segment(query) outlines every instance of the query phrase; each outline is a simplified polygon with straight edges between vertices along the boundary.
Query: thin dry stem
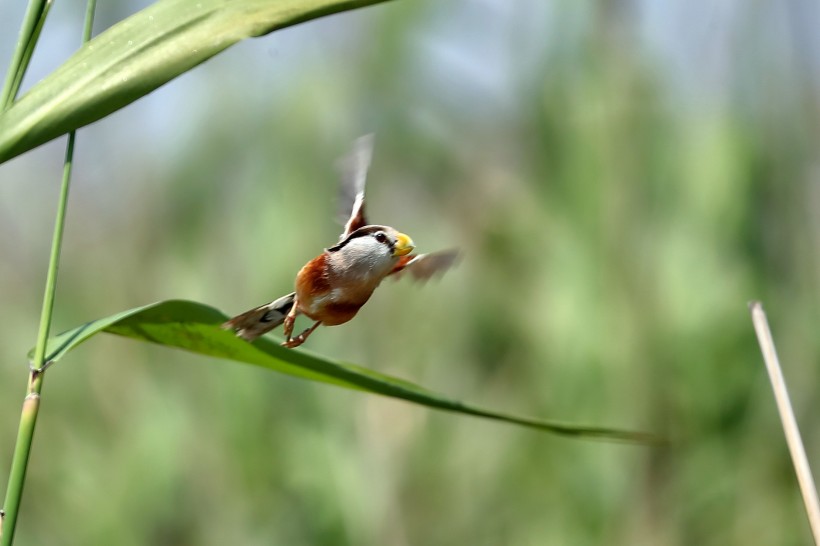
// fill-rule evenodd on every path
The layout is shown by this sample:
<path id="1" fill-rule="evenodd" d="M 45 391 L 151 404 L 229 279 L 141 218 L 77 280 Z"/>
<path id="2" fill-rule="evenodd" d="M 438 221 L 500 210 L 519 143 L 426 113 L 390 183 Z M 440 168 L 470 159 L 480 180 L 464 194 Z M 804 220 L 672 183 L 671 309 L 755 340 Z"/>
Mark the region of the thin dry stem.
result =
<path id="1" fill-rule="evenodd" d="M 760 302 L 751 302 L 750 307 L 754 326 L 768 372 L 782 424 L 797 476 L 813 535 L 815 544 L 820 546 L 820 503 L 818 499 L 817 491 L 808 462 L 805 450 L 791 404 L 782 370 L 776 352 L 774 343 L 765 313 Z"/>

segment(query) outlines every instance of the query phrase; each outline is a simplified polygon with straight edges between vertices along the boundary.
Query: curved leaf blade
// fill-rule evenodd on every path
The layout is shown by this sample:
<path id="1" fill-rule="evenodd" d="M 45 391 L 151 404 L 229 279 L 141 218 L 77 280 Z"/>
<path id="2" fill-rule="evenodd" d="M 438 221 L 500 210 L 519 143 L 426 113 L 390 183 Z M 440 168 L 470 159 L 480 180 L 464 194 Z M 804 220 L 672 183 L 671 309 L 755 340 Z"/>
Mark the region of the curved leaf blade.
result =
<path id="1" fill-rule="evenodd" d="M 50 140 L 98 120 L 136 100 L 243 39 L 257 36 L 326 15 L 382 2 L 387 0 L 161 0 L 116 24 L 90 41 L 55 71 L 37 84 L 0 116 L 0 164 Z"/>
<path id="2" fill-rule="evenodd" d="M 170 300 L 137 308 L 84 324 L 50 339 L 47 348 L 48 361 L 55 362 L 61 359 L 74 348 L 97 333 L 105 332 L 210 356 L 259 366 L 304 379 L 321 382 L 400 399 L 437 409 L 507 422 L 562 435 L 641 443 L 653 443 L 658 440 L 650 434 L 595 427 L 585 427 L 550 421 L 528 418 L 490 410 L 456 401 L 415 384 L 361 367 L 318 356 L 302 350 L 286 349 L 264 337 L 250 343 L 219 327 L 228 317 L 214 308 L 195 302 L 180 300 Z"/>

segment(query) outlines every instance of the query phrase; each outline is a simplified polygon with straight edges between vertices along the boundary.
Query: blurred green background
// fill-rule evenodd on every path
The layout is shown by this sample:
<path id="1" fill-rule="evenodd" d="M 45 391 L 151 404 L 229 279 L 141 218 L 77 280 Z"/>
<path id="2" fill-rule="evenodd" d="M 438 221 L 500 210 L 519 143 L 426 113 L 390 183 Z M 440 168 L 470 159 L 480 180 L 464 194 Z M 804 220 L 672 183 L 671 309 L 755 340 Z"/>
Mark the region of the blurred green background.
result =
<path id="1" fill-rule="evenodd" d="M 311 336 L 308 349 L 412 380 L 451 396 L 518 413 L 588 424 L 658 431 L 674 439 L 666 450 L 571 440 L 291 379 L 264 370 L 206 359 L 111 337 L 95 338 L 48 374 L 17 537 L 20 544 L 545 545 L 807 544 L 811 537 L 745 304 L 760 297 L 768 310 L 810 457 L 818 471 L 818 418 L 820 177 L 820 7 L 809 1 L 775 2 L 415 0 L 341 14 L 241 44 L 113 116 L 80 131 L 55 318 L 56 331 L 162 298 L 195 299 L 234 314 L 290 291 L 296 270 L 337 237 L 335 161 L 358 135 L 375 130 L 377 141 L 368 194 L 371 219 L 410 233 L 422 251 L 458 246 L 465 253 L 461 266 L 433 284 L 387 283 L 353 322 Z M 5 486 L 26 378 L 26 352 L 34 344 L 64 146 L 62 138 L 0 167 L 0 492 Z M 83 4 L 57 2 L 47 24 L 26 85 L 48 73 L 78 47 Z M 7 64 L 24 6 L 7 1 L 0 6 L 0 56 Z M 148 3 L 100 3 L 98 32 Z"/>

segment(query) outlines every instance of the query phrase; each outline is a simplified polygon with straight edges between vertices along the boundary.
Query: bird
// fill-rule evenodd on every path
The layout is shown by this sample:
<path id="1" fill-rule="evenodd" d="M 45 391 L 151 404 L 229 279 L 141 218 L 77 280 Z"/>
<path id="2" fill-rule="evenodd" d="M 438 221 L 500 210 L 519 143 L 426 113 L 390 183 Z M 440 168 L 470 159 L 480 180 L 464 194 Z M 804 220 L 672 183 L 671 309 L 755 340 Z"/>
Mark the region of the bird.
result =
<path id="1" fill-rule="evenodd" d="M 320 325 L 334 326 L 346 323 L 354 317 L 385 278 L 409 275 L 416 280 L 424 281 L 444 272 L 456 263 L 459 253 L 453 249 L 423 254 L 413 254 L 415 245 L 409 236 L 387 225 L 369 224 L 365 212 L 365 184 L 373 153 L 374 136 L 370 134 L 356 139 L 352 150 L 341 162 L 340 209 L 345 226 L 337 243 L 329 247 L 302 267 L 296 276 L 294 291 L 273 301 L 240 314 L 225 322 L 221 327 L 235 332 L 238 337 L 251 341 L 283 324 L 285 341 L 281 344 L 288 348 L 299 347 Z M 297 336 L 292 336 L 297 315 L 305 315 L 315 323 Z"/>

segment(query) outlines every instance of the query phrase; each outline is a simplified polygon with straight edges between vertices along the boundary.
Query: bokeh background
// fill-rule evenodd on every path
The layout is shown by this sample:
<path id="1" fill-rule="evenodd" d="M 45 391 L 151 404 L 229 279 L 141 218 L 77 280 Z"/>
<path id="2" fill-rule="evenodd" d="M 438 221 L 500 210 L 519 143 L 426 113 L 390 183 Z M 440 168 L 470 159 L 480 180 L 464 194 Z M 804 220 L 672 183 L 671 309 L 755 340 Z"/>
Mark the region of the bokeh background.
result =
<path id="1" fill-rule="evenodd" d="M 234 314 L 290 291 L 297 268 L 336 238 L 334 162 L 358 135 L 375 130 L 378 138 L 369 188 L 371 218 L 407 231 L 423 251 L 456 246 L 464 250 L 462 264 L 437 283 L 387 283 L 353 322 L 315 334 L 309 349 L 406 378 L 449 395 L 508 411 L 571 422 L 658 431 L 673 440 L 667 449 L 578 441 L 427 409 L 106 336 L 92 340 L 48 373 L 17 538 L 20 544 L 573 545 L 807 544 L 809 530 L 745 304 L 760 297 L 768 309 L 811 460 L 818 471 L 820 159 L 820 9 L 814 2 L 668 1 L 415 0 L 342 14 L 244 42 L 111 117 L 80 131 L 56 308 L 55 330 L 160 299 L 193 298 Z M 64 146 L 62 138 L 0 167 L 0 491 L 5 485 L 26 379 L 26 353 L 35 339 Z M 80 41 L 82 2 L 55 4 L 26 83 L 37 81 L 67 58 Z M 24 5 L 0 3 L 0 59 L 9 60 Z M 96 32 L 148 4 L 142 0 L 99 4 Z"/>

